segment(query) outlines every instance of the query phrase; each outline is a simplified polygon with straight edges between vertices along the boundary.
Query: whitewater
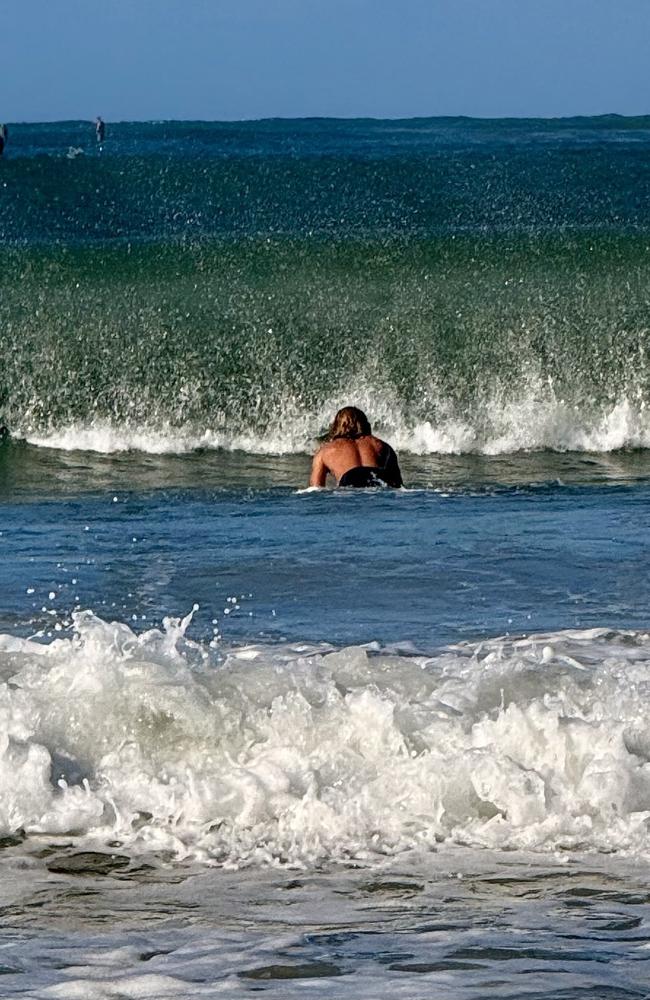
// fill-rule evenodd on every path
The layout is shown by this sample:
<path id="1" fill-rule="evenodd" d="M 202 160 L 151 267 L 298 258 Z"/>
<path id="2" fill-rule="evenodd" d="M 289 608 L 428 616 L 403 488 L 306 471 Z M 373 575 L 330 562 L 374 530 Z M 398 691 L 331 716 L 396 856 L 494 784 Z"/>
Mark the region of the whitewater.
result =
<path id="1" fill-rule="evenodd" d="M 501 849 L 557 850 L 585 849 L 647 853 L 650 816 L 650 728 L 644 706 L 650 685 L 650 638 L 647 633 L 588 631 L 555 633 L 514 640 L 492 640 L 442 651 L 432 657 L 398 655 L 361 647 L 329 652 L 297 647 L 248 645 L 227 651 L 190 642 L 183 636 L 191 616 L 136 635 L 129 627 L 76 612 L 68 636 L 49 642 L 2 638 L 0 652 L 3 678 L 2 834 L 73 836 L 79 845 L 108 843 L 129 853 L 164 852 L 232 867 L 283 863 L 300 868 L 353 860 L 361 863 L 446 842 Z"/>

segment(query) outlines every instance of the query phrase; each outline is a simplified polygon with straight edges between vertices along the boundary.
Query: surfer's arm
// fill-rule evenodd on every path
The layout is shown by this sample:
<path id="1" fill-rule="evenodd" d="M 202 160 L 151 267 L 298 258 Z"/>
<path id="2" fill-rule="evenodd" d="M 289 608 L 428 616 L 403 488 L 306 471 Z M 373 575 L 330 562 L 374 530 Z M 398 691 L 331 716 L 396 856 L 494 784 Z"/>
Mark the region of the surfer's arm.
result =
<path id="1" fill-rule="evenodd" d="M 387 480 L 392 487 L 399 488 L 403 486 L 403 481 L 397 457 L 392 447 L 386 444 L 387 452 L 384 462 L 384 472 Z"/>
<path id="2" fill-rule="evenodd" d="M 313 487 L 325 487 L 327 475 L 328 470 L 322 455 L 322 448 L 314 455 L 309 485 Z"/>

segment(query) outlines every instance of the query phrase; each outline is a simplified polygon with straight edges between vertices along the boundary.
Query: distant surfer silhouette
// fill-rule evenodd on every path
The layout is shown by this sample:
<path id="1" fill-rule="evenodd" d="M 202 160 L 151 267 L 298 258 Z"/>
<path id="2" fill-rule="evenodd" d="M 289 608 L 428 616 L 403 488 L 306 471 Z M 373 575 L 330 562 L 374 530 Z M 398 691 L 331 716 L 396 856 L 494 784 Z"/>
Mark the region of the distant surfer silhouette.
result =
<path id="1" fill-rule="evenodd" d="M 105 123 L 101 117 L 98 115 L 95 121 L 95 126 L 96 138 L 98 143 L 103 143 L 105 138 L 106 128 Z"/>
<path id="2" fill-rule="evenodd" d="M 2 156 L 8 139 L 8 130 L 6 124 L 0 124 L 0 156 Z"/>
<path id="3" fill-rule="evenodd" d="M 362 487 L 386 486 L 398 488 L 404 485 L 396 454 L 390 445 L 373 435 L 369 421 L 364 412 L 354 406 L 347 406 L 338 411 L 332 423 L 326 440 L 314 455 L 309 486 L 325 487 L 328 473 L 335 477 L 339 487 Z"/>

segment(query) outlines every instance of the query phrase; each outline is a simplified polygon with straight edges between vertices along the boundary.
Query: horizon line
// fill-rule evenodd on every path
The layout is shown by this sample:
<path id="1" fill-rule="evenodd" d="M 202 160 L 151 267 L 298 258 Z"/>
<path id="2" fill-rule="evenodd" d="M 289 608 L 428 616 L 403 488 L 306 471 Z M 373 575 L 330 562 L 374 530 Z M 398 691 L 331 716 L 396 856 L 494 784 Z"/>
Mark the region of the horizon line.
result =
<path id="1" fill-rule="evenodd" d="M 102 116 L 104 120 L 113 124 L 188 124 L 192 123 L 211 124 L 258 124 L 266 122 L 330 121 L 351 122 L 355 121 L 406 122 L 440 120 L 460 120 L 490 122 L 511 122 L 534 121 L 558 122 L 590 119 L 637 119 L 650 117 L 650 112 L 630 114 L 611 111 L 591 114 L 541 115 L 502 115 L 441 114 L 396 116 L 360 115 L 275 115 L 246 118 L 204 118 L 200 117 L 174 118 L 115 118 Z M 30 125 L 46 125 L 95 122 L 96 116 L 78 118 L 5 120 L 6 124 L 15 126 Z"/>

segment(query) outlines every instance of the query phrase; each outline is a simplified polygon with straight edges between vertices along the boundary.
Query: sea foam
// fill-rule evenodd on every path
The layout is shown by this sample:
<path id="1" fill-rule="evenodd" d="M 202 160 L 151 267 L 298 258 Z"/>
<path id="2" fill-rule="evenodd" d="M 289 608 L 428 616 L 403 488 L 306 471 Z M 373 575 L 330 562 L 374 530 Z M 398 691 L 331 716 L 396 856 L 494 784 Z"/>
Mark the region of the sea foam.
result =
<path id="1" fill-rule="evenodd" d="M 559 401 L 538 402 L 524 397 L 502 406 L 492 404 L 477 419 L 450 414 L 437 421 L 412 419 L 395 406 L 376 400 L 364 404 L 370 413 L 378 414 L 375 431 L 388 438 L 399 451 L 416 455 L 505 455 L 525 451 L 592 452 L 603 453 L 625 449 L 650 449 L 650 411 L 625 398 L 595 413 L 583 413 Z M 204 449 L 235 451 L 261 455 L 307 454 L 314 449 L 316 434 L 327 426 L 327 419 L 343 402 L 343 397 L 315 414 L 297 415 L 293 421 L 270 425 L 262 431 L 254 429 L 228 430 L 152 423 L 135 425 L 96 421 L 66 425 L 46 430 L 17 429 L 17 434 L 38 447 L 109 454 L 131 451 L 157 455 L 184 454 Z"/>
<path id="2" fill-rule="evenodd" d="M 255 645 L 229 649 L 192 642 L 185 635 L 189 617 L 140 634 L 87 612 L 76 614 L 71 634 L 49 642 L 0 636 L 0 717 L 0 831 L 49 838 L 64 835 L 114 845 L 131 852 L 152 851 L 232 866 L 286 863 L 302 866 L 353 859 L 365 863 L 412 849 L 432 849 L 443 842 L 503 849 L 620 851 L 640 855 L 650 852 L 650 728 L 644 708 L 650 691 L 650 635 L 630 632 L 575 631 L 449 647 L 428 658 L 358 647 L 330 651 L 313 647 Z"/>

